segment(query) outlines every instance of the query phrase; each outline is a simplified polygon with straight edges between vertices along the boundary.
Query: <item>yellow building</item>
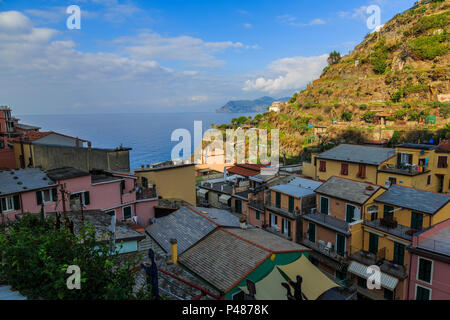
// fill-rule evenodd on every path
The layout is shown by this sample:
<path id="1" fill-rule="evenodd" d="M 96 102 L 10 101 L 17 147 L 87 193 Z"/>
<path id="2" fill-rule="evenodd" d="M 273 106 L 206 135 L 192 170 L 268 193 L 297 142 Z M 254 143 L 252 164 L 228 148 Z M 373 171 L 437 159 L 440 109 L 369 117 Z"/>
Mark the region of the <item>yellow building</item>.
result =
<path id="1" fill-rule="evenodd" d="M 189 164 L 173 165 L 167 164 L 169 165 L 162 165 L 158 167 L 146 167 L 134 170 L 137 177 L 138 177 L 138 186 L 145 188 L 150 184 L 156 187 L 158 195 L 164 199 L 181 199 L 192 205 L 196 205 L 196 185 L 195 168 L 194 164 Z"/>
<path id="2" fill-rule="evenodd" d="M 358 145 L 342 144 L 332 149 L 324 152 L 314 157 L 314 179 L 322 181 L 325 181 L 334 176 L 350 179 L 362 182 L 366 182 L 376 184 L 380 184 L 377 178 L 378 169 L 387 164 L 395 164 L 395 150 L 390 148 L 386 148 Z M 311 171 L 310 168 L 306 168 L 309 173 Z"/>
<path id="3" fill-rule="evenodd" d="M 384 186 L 395 184 L 427 191 L 443 193 L 450 193 L 450 169 L 448 165 L 449 161 L 450 146 L 449 141 L 445 141 L 438 146 L 434 145 L 414 144 L 409 143 L 400 145 L 395 149 L 344 144 L 317 155 L 312 155 L 312 162 L 303 164 L 303 175 L 310 177 L 317 180 L 326 181 L 332 176 L 336 176 Z"/>
<path id="4" fill-rule="evenodd" d="M 408 254 L 405 248 L 412 243 L 412 234 L 450 218 L 450 196 L 442 194 L 393 185 L 381 195 L 375 198 L 374 202 L 367 210 L 364 216 L 362 246 L 362 250 L 354 253 L 349 258 L 353 260 L 348 270 L 352 275 L 359 294 L 370 299 L 404 299 L 406 295 L 406 290 L 408 271 Z M 368 276 L 367 267 L 376 265 L 380 267 L 381 274 L 381 290 L 369 290 L 366 286 L 366 280 Z"/>

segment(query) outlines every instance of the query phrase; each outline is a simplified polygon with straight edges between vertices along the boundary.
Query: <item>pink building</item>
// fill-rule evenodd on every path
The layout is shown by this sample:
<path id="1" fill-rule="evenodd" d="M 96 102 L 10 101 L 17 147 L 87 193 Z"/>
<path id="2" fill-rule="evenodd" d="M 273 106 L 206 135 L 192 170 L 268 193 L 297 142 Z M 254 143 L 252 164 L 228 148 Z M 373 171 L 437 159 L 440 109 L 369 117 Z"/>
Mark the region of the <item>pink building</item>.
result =
<path id="1" fill-rule="evenodd" d="M 406 298 L 409 300 L 450 300 L 450 218 L 444 221 L 414 235 L 412 245 L 408 247 L 409 255 L 409 279 Z"/>
<path id="2" fill-rule="evenodd" d="M 99 170 L 88 173 L 72 168 L 63 168 L 50 170 L 45 172 L 38 168 L 29 168 L 16 170 L 0 171 L 0 211 L 4 219 L 15 220 L 15 215 L 27 212 L 39 213 L 43 204 L 46 212 L 62 212 L 64 208 L 68 211 L 78 211 L 81 202 L 84 210 L 100 210 L 111 215 L 115 214 L 118 221 L 130 220 L 144 227 L 150 225 L 150 219 L 154 218 L 154 206 L 158 203 L 155 190 L 145 190 L 145 192 L 136 192 L 135 182 L 138 178 L 130 173 L 114 172 Z"/>

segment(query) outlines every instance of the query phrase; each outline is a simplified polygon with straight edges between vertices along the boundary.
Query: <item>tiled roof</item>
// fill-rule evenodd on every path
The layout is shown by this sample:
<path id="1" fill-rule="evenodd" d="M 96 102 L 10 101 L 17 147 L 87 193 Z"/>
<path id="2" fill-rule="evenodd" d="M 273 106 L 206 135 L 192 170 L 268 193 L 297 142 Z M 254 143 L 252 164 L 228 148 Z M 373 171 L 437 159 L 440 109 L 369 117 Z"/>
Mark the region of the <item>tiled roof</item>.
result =
<path id="1" fill-rule="evenodd" d="M 0 196 L 5 195 L 17 193 L 46 188 L 55 187 L 56 185 L 45 172 L 38 168 L 28 168 L 26 169 L 10 170 L 0 171 Z"/>
<path id="2" fill-rule="evenodd" d="M 41 127 L 19 123 L 15 124 L 14 123 L 14 127 L 25 130 L 32 130 L 41 129 Z"/>
<path id="3" fill-rule="evenodd" d="M 259 263 L 269 256 L 269 252 L 253 245 L 246 241 L 234 236 L 223 230 L 219 229 L 211 234 L 196 245 L 182 254 L 179 258 L 180 263 L 193 272 L 220 290 L 224 292 L 248 273 Z"/>
<path id="4" fill-rule="evenodd" d="M 433 150 L 437 148 L 437 146 L 435 145 L 423 144 L 405 143 L 403 144 L 397 145 L 397 147 L 404 148 L 412 149 L 429 150 Z"/>
<path id="5" fill-rule="evenodd" d="M 269 188 L 271 190 L 287 194 L 298 198 L 315 194 L 314 190 L 321 186 L 323 184 L 317 181 L 296 177 L 286 184 L 282 184 Z"/>
<path id="6" fill-rule="evenodd" d="M 450 196 L 443 194 L 431 192 L 395 185 L 393 185 L 384 193 L 375 199 L 375 201 L 422 212 L 430 214 L 434 214 L 450 201 Z"/>
<path id="7" fill-rule="evenodd" d="M 367 146 L 357 145 L 342 144 L 332 149 L 327 151 L 326 151 L 316 156 L 317 159 L 321 159 L 342 161 L 349 162 L 366 164 L 373 165 L 378 165 L 387 160 L 391 158 L 395 155 L 395 150 L 390 148 L 371 147 Z"/>
<path id="8" fill-rule="evenodd" d="M 438 152 L 446 152 L 444 153 L 450 152 L 450 140 L 445 140 L 443 141 L 439 144 L 437 149 L 435 150 Z"/>
<path id="9" fill-rule="evenodd" d="M 233 174 L 242 175 L 240 176 L 249 177 L 254 176 L 260 173 L 259 169 L 258 171 L 251 169 L 244 168 L 236 166 L 234 166 L 232 167 L 227 169 L 228 173 Z"/>
<path id="10" fill-rule="evenodd" d="M 166 252 L 170 252 L 170 239 L 177 239 L 178 245 L 178 253 L 180 254 L 187 250 L 219 226 L 232 227 L 239 227 L 239 218 L 228 211 L 212 208 L 202 208 L 194 207 L 192 210 L 187 207 L 181 207 L 180 209 L 167 216 L 157 219 L 156 223 L 149 226 L 146 231 Z"/>
<path id="11" fill-rule="evenodd" d="M 333 176 L 314 191 L 317 193 L 332 197 L 350 201 L 351 202 L 359 204 L 363 204 L 374 194 L 382 187 L 366 183 L 360 182 L 342 178 Z M 368 188 L 372 190 L 368 190 Z"/>
<path id="12" fill-rule="evenodd" d="M 248 229 L 244 230 L 240 228 L 224 228 L 234 234 L 240 237 L 250 241 L 272 252 L 293 251 L 299 251 L 308 250 L 308 248 L 292 241 L 286 240 L 278 236 L 266 231 L 259 228 Z"/>

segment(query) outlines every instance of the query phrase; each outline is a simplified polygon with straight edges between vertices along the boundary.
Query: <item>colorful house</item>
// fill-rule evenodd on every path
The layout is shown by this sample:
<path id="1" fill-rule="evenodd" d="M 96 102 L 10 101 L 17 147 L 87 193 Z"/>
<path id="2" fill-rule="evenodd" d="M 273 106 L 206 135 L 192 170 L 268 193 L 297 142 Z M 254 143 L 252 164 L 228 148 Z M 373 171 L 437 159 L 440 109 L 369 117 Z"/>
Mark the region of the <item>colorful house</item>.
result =
<path id="1" fill-rule="evenodd" d="M 373 200 L 385 190 L 381 187 L 371 184 L 338 177 L 332 177 L 316 189 L 317 211 L 301 215 L 303 235 L 301 243 L 314 250 L 310 255 L 310 260 L 323 271 L 336 281 L 346 284 L 348 263 L 348 258 L 351 253 L 362 249 L 362 227 L 364 214 L 373 210 Z"/>
<path id="2" fill-rule="evenodd" d="M 409 259 L 406 247 L 411 245 L 414 233 L 450 218 L 450 196 L 442 194 L 393 185 L 382 194 L 374 199 L 374 204 L 369 211 L 364 214 L 362 250 L 354 253 L 350 257 L 352 261 L 348 270 L 352 274 L 355 285 L 361 298 L 402 300 L 407 298 L 408 270 L 408 263 Z M 367 268 L 372 265 L 380 266 L 381 273 L 381 290 L 368 290 L 365 283 L 368 276 Z"/>
<path id="3" fill-rule="evenodd" d="M 310 210 L 316 207 L 315 195 L 314 190 L 323 183 L 312 180 L 298 177 L 295 177 L 286 183 L 270 187 L 268 196 L 266 196 L 266 200 L 265 211 L 262 223 L 268 231 L 275 233 L 295 242 L 300 242 L 302 233 L 302 225 L 300 219 L 301 215 L 312 212 Z M 250 218 L 250 221 L 259 220 L 257 216 Z M 255 215 L 259 212 L 255 210 Z"/>
<path id="4" fill-rule="evenodd" d="M 26 212 L 35 213 L 40 212 L 43 205 L 46 212 L 79 211 L 81 203 L 83 210 L 100 210 L 116 217 L 120 221 L 134 218 L 136 223 L 146 226 L 150 223 L 150 219 L 154 218 L 154 207 L 157 202 L 156 193 L 136 193 L 135 183 L 136 177 L 128 173 L 101 171 L 84 172 L 74 168 L 69 167 L 45 171 L 37 168 L 0 171 L 0 192 L 2 216 L 6 219 L 14 220 L 16 214 L 21 214 Z"/>
<path id="5" fill-rule="evenodd" d="M 450 300 L 450 218 L 418 233 L 414 234 L 411 245 L 407 247 L 409 254 L 409 274 L 406 300 Z"/>
<path id="6" fill-rule="evenodd" d="M 316 180 L 325 181 L 334 176 L 351 179 L 358 181 L 376 184 L 380 184 L 378 177 L 378 169 L 387 164 L 394 163 L 395 150 L 390 148 L 384 148 L 369 146 L 343 144 L 315 156 L 312 162 L 315 168 L 313 178 Z"/>

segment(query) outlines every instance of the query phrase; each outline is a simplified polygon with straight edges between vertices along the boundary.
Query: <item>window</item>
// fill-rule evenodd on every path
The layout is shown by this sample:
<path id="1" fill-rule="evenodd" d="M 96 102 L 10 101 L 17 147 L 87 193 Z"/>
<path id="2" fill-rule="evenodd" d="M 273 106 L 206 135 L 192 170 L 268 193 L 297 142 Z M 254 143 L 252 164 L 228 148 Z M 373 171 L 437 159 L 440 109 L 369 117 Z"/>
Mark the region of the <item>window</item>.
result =
<path id="1" fill-rule="evenodd" d="M 432 282 L 432 271 L 433 261 L 422 258 L 418 258 L 418 272 L 417 279 L 431 284 Z"/>
<path id="2" fill-rule="evenodd" d="M 121 180 L 120 184 L 120 188 L 121 194 L 124 194 L 125 188 L 125 180 Z"/>
<path id="3" fill-rule="evenodd" d="M 423 225 L 423 216 L 421 213 L 415 212 L 413 211 L 411 215 L 411 227 L 412 229 L 421 230 Z"/>
<path id="4" fill-rule="evenodd" d="M 346 280 L 346 273 L 345 273 L 341 271 L 337 270 L 336 269 L 335 274 L 336 279 L 341 280 L 341 281 Z"/>
<path id="5" fill-rule="evenodd" d="M 144 177 L 141 178 L 142 187 L 146 189 L 147 187 L 148 189 L 148 179 Z"/>
<path id="6" fill-rule="evenodd" d="M 329 214 L 329 199 L 325 197 L 321 197 L 320 206 L 320 212 L 323 214 Z"/>
<path id="7" fill-rule="evenodd" d="M 281 208 L 281 194 L 277 192 L 276 195 L 276 206 L 277 208 Z"/>
<path id="8" fill-rule="evenodd" d="M 393 262 L 398 265 L 402 265 L 404 264 L 404 260 L 405 246 L 402 244 L 395 242 L 394 243 L 394 255 Z"/>
<path id="9" fill-rule="evenodd" d="M 42 190 L 37 191 L 36 194 L 37 204 L 40 205 L 51 202 L 57 201 L 57 189 L 55 188 L 52 189 Z"/>
<path id="10" fill-rule="evenodd" d="M 384 289 L 384 298 L 388 300 L 394 300 L 394 296 L 395 296 L 393 291 L 386 289 Z"/>
<path id="11" fill-rule="evenodd" d="M 394 211 L 394 207 L 386 205 L 384 205 L 384 218 L 385 218 L 389 217 L 393 219 Z"/>
<path id="12" fill-rule="evenodd" d="M 278 228 L 278 224 L 277 217 L 276 215 L 271 215 L 273 214 L 270 215 L 271 227 L 273 227 Z"/>
<path id="13" fill-rule="evenodd" d="M 375 256 L 378 252 L 378 236 L 374 234 L 370 233 L 369 234 L 369 252 L 375 254 Z"/>
<path id="14" fill-rule="evenodd" d="M 397 183 L 397 178 L 393 177 L 389 177 L 388 180 L 391 184 L 392 185 L 398 184 Z"/>
<path id="15" fill-rule="evenodd" d="M 20 210 L 20 199 L 19 195 L 14 195 L 16 196 L 12 196 L 1 198 L 1 203 L 0 212 L 4 212 L 16 210 Z"/>
<path id="16" fill-rule="evenodd" d="M 344 163 L 342 164 L 341 165 L 341 175 L 348 175 L 348 173 L 349 165 Z"/>
<path id="17" fill-rule="evenodd" d="M 290 196 L 289 197 L 289 212 L 292 213 L 294 212 L 294 198 Z"/>
<path id="18" fill-rule="evenodd" d="M 347 223 L 351 223 L 355 221 L 356 221 L 355 216 L 356 207 L 352 205 L 348 204 L 346 206 L 346 221 Z"/>
<path id="19" fill-rule="evenodd" d="M 127 206 L 122 209 L 123 213 L 123 218 L 124 220 L 129 219 L 131 218 L 132 214 L 132 210 L 131 206 Z"/>
<path id="20" fill-rule="evenodd" d="M 427 288 L 417 285 L 416 286 L 416 293 L 415 300 L 424 300 L 426 301 L 431 299 L 431 290 Z"/>
<path id="21" fill-rule="evenodd" d="M 242 214 L 242 201 L 240 200 L 235 200 L 235 209 L 236 213 Z"/>
<path id="22" fill-rule="evenodd" d="M 412 158 L 413 158 L 412 154 L 403 153 L 399 153 L 397 156 L 397 164 L 399 165 L 412 164 Z"/>
<path id="23" fill-rule="evenodd" d="M 322 172 L 326 172 L 326 161 L 320 161 L 319 164 L 319 171 Z"/>
<path id="24" fill-rule="evenodd" d="M 309 223 L 308 232 L 308 237 L 309 241 L 313 242 L 314 243 L 315 243 L 316 233 L 316 228 L 315 224 Z"/>
<path id="25" fill-rule="evenodd" d="M 346 241 L 345 236 L 343 236 L 339 234 L 337 234 L 336 237 L 336 252 L 341 256 L 345 256 L 345 247 Z"/>
<path id="26" fill-rule="evenodd" d="M 359 164 L 359 169 L 357 174 L 357 178 L 358 177 L 362 179 L 366 178 L 366 165 L 363 164 Z"/>
<path id="27" fill-rule="evenodd" d="M 438 162 L 437 167 L 440 168 L 447 168 L 448 166 L 448 160 L 447 156 L 439 156 L 438 158 Z"/>
<path id="28" fill-rule="evenodd" d="M 427 180 L 427 185 L 430 185 L 431 183 L 431 175 L 428 175 Z"/>
<path id="29" fill-rule="evenodd" d="M 255 211 L 256 215 L 256 220 L 260 220 L 260 212 L 259 211 Z"/>
<path id="30" fill-rule="evenodd" d="M 71 194 L 70 197 L 71 203 L 77 199 L 81 198 L 79 197 L 81 196 L 82 205 L 85 206 L 89 205 L 90 203 L 90 195 L 89 191 L 85 192 L 80 192 Z"/>

